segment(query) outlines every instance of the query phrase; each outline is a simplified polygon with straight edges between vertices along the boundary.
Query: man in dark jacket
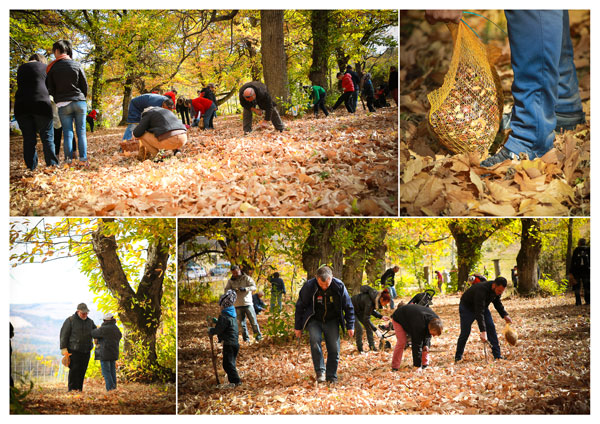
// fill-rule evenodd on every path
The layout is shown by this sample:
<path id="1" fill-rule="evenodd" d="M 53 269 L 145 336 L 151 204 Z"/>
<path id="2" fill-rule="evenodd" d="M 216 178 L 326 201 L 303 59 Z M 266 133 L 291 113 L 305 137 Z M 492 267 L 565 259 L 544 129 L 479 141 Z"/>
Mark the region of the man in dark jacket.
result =
<path id="1" fill-rule="evenodd" d="M 285 284 L 279 273 L 275 272 L 270 280 L 271 284 L 271 309 L 274 310 L 276 304 L 280 311 L 282 307 L 282 298 L 286 293 Z"/>
<path id="2" fill-rule="evenodd" d="M 392 315 L 392 320 L 397 340 L 392 359 L 392 370 L 397 371 L 400 366 L 404 349 L 407 341 L 407 335 L 410 335 L 412 350 L 414 367 L 425 368 L 429 363 L 429 357 L 428 355 L 431 337 L 440 335 L 443 329 L 443 325 L 441 319 L 428 307 L 415 304 L 407 304 L 397 308 Z"/>
<path id="3" fill-rule="evenodd" d="M 395 274 L 400 270 L 399 266 L 395 265 L 391 268 L 387 269 L 381 277 L 380 282 L 382 288 L 388 288 L 391 298 L 390 307 L 394 310 L 394 300 L 397 295 L 395 287 L 395 279 L 394 281 Z"/>
<path id="4" fill-rule="evenodd" d="M 502 357 L 494 322 L 488 308 L 491 302 L 502 318 L 508 323 L 512 323 L 512 320 L 504 308 L 501 301 L 501 296 L 507 285 L 507 280 L 503 277 L 498 277 L 494 280 L 490 281 L 483 281 L 472 285 L 465 291 L 461 297 L 459 305 L 459 310 L 461 331 L 458 339 L 455 357 L 455 362 L 461 361 L 466 343 L 470 334 L 473 321 L 477 321 L 480 333 L 480 338 L 485 344 L 489 340 L 492 346 L 492 353 L 495 359 L 501 359 Z"/>
<path id="5" fill-rule="evenodd" d="M 158 154 L 159 150 L 164 149 L 176 150 L 182 147 L 187 141 L 187 130 L 185 126 L 172 111 L 164 107 L 151 107 L 144 110 L 141 116 L 141 120 L 133 132 L 134 136 L 139 139 L 140 144 L 138 157 L 142 162 L 147 158 L 152 159 Z"/>
<path id="6" fill-rule="evenodd" d="M 390 74 L 388 84 L 389 90 L 397 106 L 398 104 L 398 72 L 396 67 L 392 66 L 391 68 L 390 66 Z"/>
<path id="7" fill-rule="evenodd" d="M 80 303 L 77 307 L 76 313 L 66 319 L 63 324 L 60 333 L 60 348 L 63 356 L 70 355 L 70 360 L 68 380 L 68 391 L 77 390 L 82 392 L 85 374 L 87 370 L 90 357 L 90 353 L 93 347 L 91 332 L 96 326 L 93 321 L 88 316 L 89 310 L 85 303 Z"/>
<path id="8" fill-rule="evenodd" d="M 149 107 L 162 107 L 166 109 L 173 110 L 175 105 L 170 97 L 152 93 L 148 93 L 136 97 L 130 100 L 128 110 L 127 121 L 128 125 L 123 136 L 123 140 L 131 140 L 133 136 L 133 129 L 140 123 L 142 112 Z"/>
<path id="9" fill-rule="evenodd" d="M 208 99 L 212 101 L 215 106 L 215 108 L 212 112 L 209 123 L 209 128 L 214 129 L 213 121 L 216 116 L 218 108 L 218 105 L 215 93 L 215 83 L 209 83 L 200 93 L 203 97 Z"/>
<path id="10" fill-rule="evenodd" d="M 116 369 L 116 361 L 119 357 L 119 343 L 122 336 L 121 332 L 116 324 L 116 320 L 111 312 L 104 315 L 102 326 L 91 331 L 91 336 L 98 341 L 95 350 L 95 359 L 100 361 L 101 371 L 104 378 L 107 392 L 108 391 L 117 389 Z"/>
<path id="11" fill-rule="evenodd" d="M 371 351 L 377 351 L 374 341 L 373 331 L 378 331 L 374 324 L 370 320 L 371 315 L 379 319 L 389 320 L 389 318 L 379 313 L 376 309 L 377 305 L 385 306 L 389 304 L 390 300 L 389 292 L 385 289 L 380 293 L 375 289 L 367 285 L 362 285 L 359 293 L 351 297 L 351 299 L 354 309 L 356 321 L 355 326 L 355 335 L 358 353 L 363 353 L 363 347 L 362 334 L 363 336 L 362 326 L 365 330 L 367 335 L 367 340 Z"/>
<path id="12" fill-rule="evenodd" d="M 352 94 L 352 100 L 353 110 L 356 111 L 360 84 L 360 78 L 358 74 L 354 71 L 351 65 L 347 65 L 346 69 L 346 73 L 350 75 L 354 86 L 354 90 Z"/>
<path id="13" fill-rule="evenodd" d="M 586 240 L 582 237 L 578 242 L 578 246 L 574 249 L 571 261 L 570 274 L 571 279 L 574 280 L 573 289 L 576 300 L 576 305 L 582 305 L 581 298 L 581 288 L 583 285 L 585 305 L 590 305 L 590 247 L 586 245 Z"/>
<path id="14" fill-rule="evenodd" d="M 238 374 L 236 366 L 236 360 L 239 350 L 239 337 L 237 320 L 236 315 L 236 310 L 234 306 L 236 299 L 236 291 L 229 289 L 220 298 L 219 302 L 221 309 L 221 313 L 216 323 L 216 326 L 208 329 L 209 335 L 217 335 L 219 342 L 223 342 L 223 368 L 227 374 L 229 383 L 233 386 L 241 385 L 241 380 Z"/>
<path id="15" fill-rule="evenodd" d="M 316 271 L 316 277 L 307 281 L 300 290 L 295 312 L 295 336 L 300 339 L 303 329 L 308 331 L 310 338 L 311 353 L 314 369 L 316 373 L 317 382 L 322 382 L 326 380 L 333 383 L 337 382 L 337 369 L 339 361 L 340 340 L 339 329 L 341 324 L 342 330 L 347 329 L 350 336 L 354 336 L 354 308 L 344 283 L 333 276 L 332 270 L 327 266 L 323 266 Z M 322 348 L 323 335 L 324 335 L 328 355 L 326 368 L 324 362 Z"/>
<path id="16" fill-rule="evenodd" d="M 269 93 L 265 84 L 256 81 L 252 81 L 243 85 L 239 91 L 239 99 L 243 109 L 243 130 L 245 134 L 252 131 L 252 112 L 261 115 L 264 113 L 264 120 L 261 124 L 261 127 L 265 127 L 270 120 L 275 129 L 281 131 L 285 129 L 284 125 L 275 106 L 276 106 Z"/>

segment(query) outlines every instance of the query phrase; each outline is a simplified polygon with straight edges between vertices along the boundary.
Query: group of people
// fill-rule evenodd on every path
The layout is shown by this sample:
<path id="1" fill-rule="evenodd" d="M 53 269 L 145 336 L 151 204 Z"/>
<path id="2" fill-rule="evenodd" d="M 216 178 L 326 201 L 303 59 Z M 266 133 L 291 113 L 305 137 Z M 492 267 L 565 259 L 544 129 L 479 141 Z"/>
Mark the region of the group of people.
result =
<path id="1" fill-rule="evenodd" d="M 389 317 L 381 315 L 376 309 L 388 306 L 393 300 L 389 283 L 398 269 L 397 265 L 389 269 L 382 275 L 383 288 L 379 290 L 366 285 L 361 287 L 359 292 L 351 297 L 342 281 L 334 277 L 332 269 L 323 265 L 317 270 L 314 278 L 308 280 L 301 288 L 295 306 L 295 336 L 300 339 L 304 331 L 308 332 L 312 360 L 317 382 L 336 382 L 340 353 L 340 329 L 356 339 L 358 353 L 363 353 L 363 328 L 366 333 L 369 347 L 373 351 L 378 350 L 373 336 L 380 331 L 371 321 L 370 315 L 391 322 L 397 341 L 393 353 L 391 367 L 392 371 L 398 371 L 409 337 L 412 345 L 413 366 L 420 371 L 429 365 L 429 350 L 432 337 L 442 335 L 443 322 L 430 306 L 411 302 L 399 305 Z M 216 325 L 208 329 L 209 335 L 216 335 L 223 344 L 223 366 L 231 386 L 239 385 L 241 380 L 236 367 L 236 361 L 239 350 L 238 325 L 242 327 L 243 340 L 249 340 L 244 317 L 249 317 L 257 340 L 262 339 L 252 306 L 248 304 L 249 293 L 257 289 L 251 277 L 243 273 L 238 266 L 233 265 L 231 278 L 225 286 L 225 292 L 220 298 L 221 313 Z M 491 302 L 501 317 L 509 324 L 513 321 L 502 305 L 501 297 L 507 285 L 507 280 L 501 276 L 492 281 L 481 281 L 470 286 L 461 297 L 459 305 L 460 328 L 455 355 L 455 362 L 461 362 L 473 321 L 477 322 L 481 341 L 491 344 L 493 357 L 500 360 L 502 356 L 495 326 L 488 307 Z M 322 345 L 324 340 L 328 358 L 325 363 Z"/>
<path id="2" fill-rule="evenodd" d="M 89 309 L 85 303 L 79 303 L 76 312 L 65 320 L 60 331 L 60 349 L 64 358 L 63 362 L 69 367 L 68 382 L 68 391 L 82 391 L 86 372 L 88 367 L 91 352 L 95 345 L 95 359 L 100 361 L 101 369 L 107 392 L 117 388 L 116 363 L 119 357 L 119 345 L 122 335 L 117 325 L 115 316 L 111 313 L 106 313 L 103 317 L 103 323 L 98 328 L 92 319 L 88 317 Z"/>
<path id="3" fill-rule="evenodd" d="M 72 162 L 75 151 L 79 152 L 79 163 L 87 167 L 87 144 L 86 133 L 87 105 L 86 101 L 88 86 L 85 74 L 80 64 L 72 58 L 72 46 L 69 40 L 60 40 L 53 44 L 52 49 L 55 59 L 47 65 L 45 56 L 36 53 L 30 56 L 28 62 L 21 65 L 17 71 L 17 88 L 14 105 L 14 113 L 23 137 L 23 155 L 26 166 L 31 170 L 36 169 L 38 162 L 36 147 L 38 133 L 42 142 L 44 159 L 47 166 L 55 166 L 59 164 L 59 155 L 61 135 L 64 135 L 64 160 L 67 164 Z M 76 135 L 77 147 L 73 142 Z"/>

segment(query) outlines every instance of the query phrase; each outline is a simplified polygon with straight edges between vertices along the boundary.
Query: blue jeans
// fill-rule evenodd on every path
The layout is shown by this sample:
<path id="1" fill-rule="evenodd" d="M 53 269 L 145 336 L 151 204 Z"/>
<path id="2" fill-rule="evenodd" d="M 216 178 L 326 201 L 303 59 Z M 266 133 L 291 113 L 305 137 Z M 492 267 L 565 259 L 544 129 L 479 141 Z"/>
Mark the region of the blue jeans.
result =
<path id="1" fill-rule="evenodd" d="M 455 360 L 462 359 L 465 347 L 471 331 L 472 324 L 475 320 L 475 314 L 462 304 L 459 304 L 460 328 L 461 328 L 455 355 Z M 485 321 L 487 337 L 492 346 L 492 353 L 495 358 L 499 358 L 501 354 L 499 343 L 494 323 L 490 311 L 486 308 L 484 312 L 484 321 Z"/>
<path id="2" fill-rule="evenodd" d="M 139 123 L 128 123 L 124 134 L 122 140 L 131 140 L 133 137 L 133 131 L 138 124 Z"/>
<path id="3" fill-rule="evenodd" d="M 511 53 L 511 62 L 514 73 L 512 92 L 514 103 L 511 121 L 511 133 L 504 147 L 514 153 L 526 152 L 530 159 L 542 156 L 553 147 L 556 124 L 556 113 L 582 113 L 582 106 L 579 94 L 578 83 L 573 57 L 573 49 L 570 35 L 568 11 L 558 10 L 524 10 L 510 11 L 506 10 L 506 15 Z"/>
<path id="4" fill-rule="evenodd" d="M 395 286 L 390 286 L 388 287 L 391 299 L 390 304 L 390 308 L 393 309 L 394 309 L 394 300 L 397 296 L 397 292 L 396 291 Z"/>
<path id="5" fill-rule="evenodd" d="M 54 131 L 52 117 L 48 117 L 35 114 L 24 114 L 16 117 L 18 124 L 23 136 L 23 152 L 24 160 L 28 169 L 33 170 L 37 167 L 38 161 L 38 157 L 36 149 L 37 139 L 38 132 L 42 142 L 45 162 L 47 166 L 58 165 L 58 159 L 55 152 L 54 137 Z"/>
<path id="6" fill-rule="evenodd" d="M 73 152 L 72 144 L 74 135 L 73 130 L 73 123 L 75 123 L 75 130 L 77 135 L 79 158 L 82 161 L 87 161 L 86 119 L 87 111 L 87 107 L 86 103 L 83 99 L 82 101 L 74 101 L 67 105 L 58 109 L 59 117 L 63 128 L 65 160 L 69 161 L 72 160 Z"/>
<path id="7" fill-rule="evenodd" d="M 337 371 L 339 360 L 340 343 L 339 328 L 339 320 L 331 320 L 324 323 L 315 319 L 311 318 L 307 324 L 306 328 L 309 334 L 311 353 L 314 369 L 316 374 L 320 374 L 325 373 L 326 381 L 337 381 Z M 321 343 L 324 337 L 328 355 L 325 367 Z"/>
<path id="8" fill-rule="evenodd" d="M 101 359 L 100 363 L 101 367 L 101 371 L 104 378 L 107 391 L 113 390 L 117 388 L 116 369 L 116 361 L 102 361 Z"/>
<path id="9" fill-rule="evenodd" d="M 203 114 L 204 128 L 206 130 L 212 128 L 211 123 L 214 114 L 216 110 L 216 106 L 213 102 L 204 115 Z"/>
<path id="10" fill-rule="evenodd" d="M 273 290 L 271 294 L 271 307 L 273 311 L 275 309 L 275 305 L 277 305 L 279 310 L 281 310 L 282 306 L 282 292 L 276 291 L 278 290 Z"/>
<path id="11" fill-rule="evenodd" d="M 249 335 L 246 323 L 246 316 L 248 319 L 253 329 L 255 339 L 260 340 L 262 336 L 257 320 L 253 305 L 248 306 L 236 307 L 236 310 L 238 325 L 242 330 L 242 336 L 244 341 L 249 341 Z"/>

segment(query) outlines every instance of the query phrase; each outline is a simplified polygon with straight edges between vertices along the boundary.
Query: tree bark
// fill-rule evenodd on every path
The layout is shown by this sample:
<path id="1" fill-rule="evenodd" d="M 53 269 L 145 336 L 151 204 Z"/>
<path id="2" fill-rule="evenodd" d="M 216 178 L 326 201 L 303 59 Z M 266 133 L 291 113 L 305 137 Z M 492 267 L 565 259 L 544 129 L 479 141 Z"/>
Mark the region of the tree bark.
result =
<path id="1" fill-rule="evenodd" d="M 287 68 L 287 60 L 284 42 L 284 10 L 261 10 L 261 50 L 263 71 L 264 79 L 272 98 L 277 102 L 281 109 L 289 101 L 289 92 Z M 284 114 L 284 109 L 279 111 Z"/>
<path id="2" fill-rule="evenodd" d="M 313 40 L 312 57 L 312 64 L 309 73 L 309 78 L 313 85 L 317 85 L 325 88 L 327 85 L 329 50 L 329 10 L 313 10 L 311 13 L 311 27 Z"/>
<path id="3" fill-rule="evenodd" d="M 538 277 L 538 261 L 541 250 L 541 229 L 539 219 L 533 218 L 524 218 L 520 220 L 522 225 L 521 242 L 521 247 L 517 256 L 517 267 L 519 279 L 518 290 L 519 294 L 528 296 L 536 294 L 539 290 Z"/>
<path id="4" fill-rule="evenodd" d="M 143 275 L 137 287 L 137 292 L 133 290 L 122 267 L 118 252 L 118 248 L 115 236 L 103 234 L 104 223 L 114 221 L 107 218 L 99 221 L 98 229 L 92 234 L 92 245 L 100 266 L 104 280 L 108 289 L 119 304 L 119 316 L 125 328 L 127 342 L 125 346 L 126 355 L 135 345 L 142 347 L 149 367 L 157 364 L 156 343 L 156 334 L 160 324 L 161 312 L 161 303 L 163 291 L 163 282 L 169 256 L 167 247 L 159 241 L 149 242 L 147 257 Z"/>
<path id="5" fill-rule="evenodd" d="M 379 232 L 378 237 L 372 249 L 370 249 L 370 255 L 365 266 L 365 270 L 367 275 L 367 284 L 373 287 L 378 287 L 381 276 L 386 270 L 385 256 L 388 249 L 384 242 L 387 234 L 387 227 L 382 227 Z"/>
<path id="6" fill-rule="evenodd" d="M 343 219 L 312 218 L 309 221 L 311 225 L 309 235 L 304 244 L 302 251 L 302 261 L 303 267 L 307 274 L 307 280 L 314 277 L 317 269 L 322 265 L 327 265 L 331 267 L 335 277 L 341 278 L 343 270 L 343 255 L 342 250 L 334 247 L 332 241 L 337 230 L 343 226 Z"/>

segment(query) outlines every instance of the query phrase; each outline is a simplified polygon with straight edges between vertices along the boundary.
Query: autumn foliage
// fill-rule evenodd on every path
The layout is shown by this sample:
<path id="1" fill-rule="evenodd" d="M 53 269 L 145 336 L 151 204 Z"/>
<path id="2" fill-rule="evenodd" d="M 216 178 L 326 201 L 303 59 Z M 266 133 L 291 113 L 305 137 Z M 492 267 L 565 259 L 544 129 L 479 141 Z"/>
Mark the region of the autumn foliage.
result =
<path id="1" fill-rule="evenodd" d="M 205 316 L 218 314 L 218 305 L 182 305 L 179 310 L 178 414 L 487 414 L 590 414 L 590 311 L 588 307 L 575 307 L 573 297 L 533 298 L 510 298 L 502 301 L 515 322 L 513 326 L 520 336 L 516 346 L 509 345 L 501 334 L 504 322 L 492 308 L 504 360 L 492 361 L 489 349 L 487 363 L 475 324 L 467 345 L 463 362 L 454 365 L 454 353 L 459 332 L 458 306 L 459 296 L 435 296 L 433 308 L 444 322 L 444 334 L 432 339 L 431 357 L 432 365 L 420 374 L 413 368 L 410 350 L 405 351 L 401 369 L 397 372 L 391 372 L 391 351 L 370 352 L 358 356 L 353 338 L 342 338 L 337 385 L 316 384 L 306 335 L 298 348 L 296 343 L 268 339 L 252 344 L 241 343 L 237 367 L 243 382 L 238 388 L 217 388 L 211 361 Z M 218 362 L 221 381 L 226 380 L 219 355 Z M 266 317 L 261 313 L 258 324 L 264 324 Z"/>

